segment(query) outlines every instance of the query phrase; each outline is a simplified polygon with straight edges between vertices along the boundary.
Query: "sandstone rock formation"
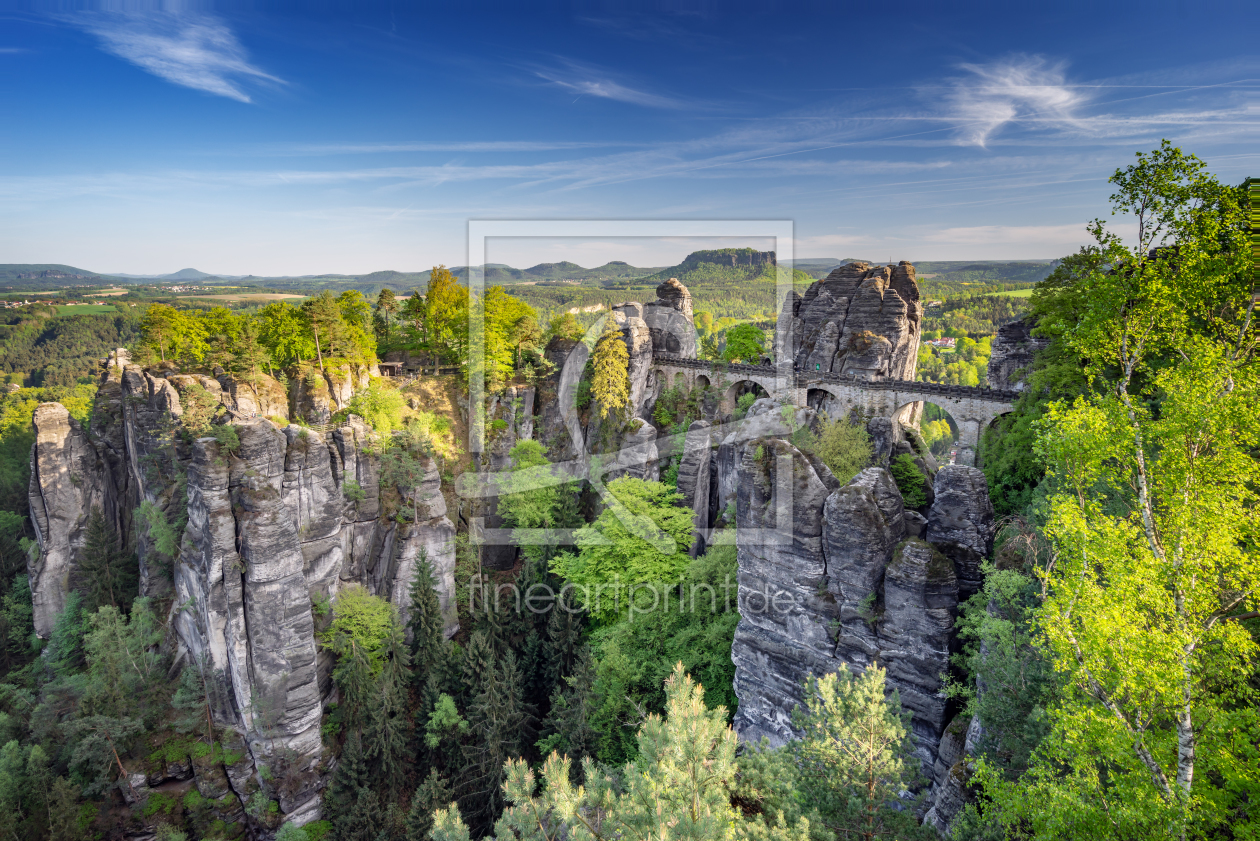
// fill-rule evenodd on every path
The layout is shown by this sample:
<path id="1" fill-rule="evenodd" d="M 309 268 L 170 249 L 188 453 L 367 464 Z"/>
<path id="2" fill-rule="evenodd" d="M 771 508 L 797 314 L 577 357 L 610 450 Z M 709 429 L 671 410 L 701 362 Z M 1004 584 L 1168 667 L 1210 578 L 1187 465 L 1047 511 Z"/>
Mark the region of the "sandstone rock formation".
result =
<path id="1" fill-rule="evenodd" d="M 199 788 L 226 821 L 240 810 L 241 801 L 259 788 L 260 767 L 284 776 L 280 806 L 285 816 L 300 824 L 317 816 L 322 702 L 331 688 L 331 657 L 316 646 L 312 602 L 332 598 L 348 583 L 360 583 L 406 612 L 418 557 L 424 550 L 433 566 L 448 636 L 455 632 L 453 525 L 447 515 L 437 467 L 431 460 L 416 487 L 397 488 L 401 505 L 416 516 L 382 518 L 377 458 L 369 450 L 370 430 L 356 416 L 327 434 L 243 416 L 241 385 L 194 374 L 152 375 L 115 354 L 106 363 L 88 433 L 58 404 L 42 404 L 35 413 L 36 440 L 32 450 L 31 508 L 41 550 L 28 557 L 37 632 L 46 636 L 74 585 L 87 519 L 97 505 L 139 557 L 142 595 L 171 596 L 180 656 L 208 669 L 220 687 L 212 713 L 229 741 L 238 740 L 246 756 L 217 783 L 216 771 L 193 768 Z M 229 452 L 213 437 L 187 443 L 179 424 L 184 411 L 180 393 L 195 384 L 214 394 L 234 414 L 240 445 Z M 142 505 L 182 537 L 177 550 L 158 552 L 152 524 L 131 516 Z M 141 774 L 140 786 L 181 778 L 189 770 L 178 764 Z M 532 433 L 533 415 L 526 409 L 513 428 L 518 433 Z"/>
<path id="2" fill-rule="evenodd" d="M 792 292 L 780 313 L 776 333 L 776 360 L 784 365 L 790 359 L 801 372 L 828 372 L 870 379 L 913 379 L 920 336 L 922 309 L 913 265 L 903 260 L 898 266 L 872 267 L 862 262 L 846 264 L 832 271 L 827 278 L 811 285 L 801 297 Z"/>
<path id="3" fill-rule="evenodd" d="M 681 456 L 677 477 L 677 488 L 683 496 L 682 504 L 693 512 L 693 523 L 694 535 L 690 553 L 693 558 L 703 553 L 708 537 L 710 504 L 709 500 L 711 451 L 710 438 L 710 422 L 696 419 L 689 427 L 686 434 L 684 450 Z"/>
<path id="4" fill-rule="evenodd" d="M 734 725 L 743 740 L 766 738 L 778 745 L 794 737 L 790 715 L 801 699 L 804 677 L 835 671 L 843 665 L 857 672 L 878 663 L 910 714 L 916 753 L 929 780 L 939 760 L 948 711 L 940 676 L 946 672 L 959 596 L 958 575 L 951 559 L 921 537 L 924 518 L 905 510 L 901 496 L 887 469 L 869 467 L 840 488 L 828 471 L 781 439 L 758 439 L 743 448 L 737 476 L 740 621 L 731 655 L 736 665 L 735 689 L 740 701 Z"/>
<path id="5" fill-rule="evenodd" d="M 29 492 L 30 513 L 39 546 L 29 566 L 36 634 L 46 638 L 65 605 L 86 535 L 87 522 L 94 506 L 105 511 L 113 496 L 106 480 L 104 465 L 82 428 L 60 403 L 43 403 L 33 413 L 36 440 L 32 450 Z"/>
<path id="6" fill-rule="evenodd" d="M 961 465 L 946 465 L 937 472 L 934 485 L 935 497 L 927 517 L 927 540 L 939 548 L 954 564 L 958 582 L 959 598 L 965 600 L 979 590 L 981 582 L 980 561 L 991 553 L 995 534 L 995 515 L 988 493 L 987 480 L 980 469 Z"/>
<path id="7" fill-rule="evenodd" d="M 1027 379 L 1037 352 L 1049 346 L 1049 339 L 1032 336 L 1031 331 L 1036 325 L 1036 319 L 1029 316 L 1007 323 L 1001 327 L 992 343 L 992 350 L 987 369 L 987 382 L 991 388 L 1021 391 L 1027 388 Z"/>
<path id="8" fill-rule="evenodd" d="M 697 345 L 690 291 L 675 278 L 670 278 L 656 288 L 657 299 L 643 306 L 643 318 L 650 330 L 652 345 L 656 352 L 696 359 Z"/>

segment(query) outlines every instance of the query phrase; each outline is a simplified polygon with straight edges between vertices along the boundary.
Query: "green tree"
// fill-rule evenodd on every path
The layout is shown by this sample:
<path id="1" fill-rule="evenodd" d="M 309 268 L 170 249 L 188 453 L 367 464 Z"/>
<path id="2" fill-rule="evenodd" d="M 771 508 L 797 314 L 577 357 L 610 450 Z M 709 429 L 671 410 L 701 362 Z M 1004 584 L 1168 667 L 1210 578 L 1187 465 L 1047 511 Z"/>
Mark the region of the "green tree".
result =
<path id="1" fill-rule="evenodd" d="M 188 313 L 163 304 L 151 304 L 146 310 L 140 326 L 146 346 L 158 350 L 161 360 L 174 359 L 200 362 L 206 351 L 204 327 L 199 319 Z"/>
<path id="2" fill-rule="evenodd" d="M 722 358 L 728 362 L 743 362 L 749 364 L 759 364 L 765 353 L 765 333 L 753 323 L 744 323 L 729 328 L 726 332 L 725 346 Z"/>
<path id="3" fill-rule="evenodd" d="M 432 269 L 424 301 L 425 309 L 424 314 L 425 344 L 445 358 L 457 360 L 462 358 L 467 345 L 469 298 L 468 290 L 462 286 L 451 272 L 442 265 Z"/>
<path id="4" fill-rule="evenodd" d="M 84 608 L 93 613 L 99 606 L 107 604 L 120 609 L 127 609 L 138 592 L 138 572 L 135 558 L 120 548 L 116 531 L 106 519 L 99 506 L 94 506 L 89 517 L 84 544 L 79 564 L 79 573 L 84 594 Z"/>
<path id="5" fill-rule="evenodd" d="M 818 808 L 830 828 L 846 836 L 871 841 L 908 841 L 915 838 L 936 839 L 935 830 L 918 826 L 913 813 L 902 799 L 902 793 L 911 789 L 920 776 L 910 733 L 910 713 L 903 711 L 896 691 L 886 695 L 885 671 L 873 665 L 855 677 L 843 663 L 839 671 L 822 677 L 810 676 L 805 683 L 804 708 L 795 710 L 792 723 L 802 736 L 785 748 L 793 757 L 804 799 Z"/>
<path id="6" fill-rule="evenodd" d="M 748 817 L 731 805 L 730 795 L 736 776 L 736 737 L 726 724 L 726 710 L 705 708 L 702 689 L 685 675 L 680 664 L 667 684 L 667 716 L 649 715 L 639 731 L 639 758 L 624 768 L 619 785 L 588 758 L 584 764 L 585 787 L 579 789 L 571 783 L 570 759 L 553 752 L 543 765 L 541 786 L 528 762 L 513 759 L 506 766 L 505 793 L 511 803 L 496 827 L 499 841 L 540 841 L 561 836 L 579 841 L 620 838 L 684 839 L 755 838 L 777 841 L 810 838 L 807 819 L 791 825 L 764 816 Z M 461 841 L 469 835 L 457 808 L 435 813 L 434 841 Z"/>
<path id="7" fill-rule="evenodd" d="M 1045 531 L 1053 551 L 1037 621 L 1065 690 L 1050 712 L 1050 730 L 1025 777 L 1010 783 L 992 773 L 982 777 L 1007 826 L 1019 825 L 1046 838 L 1190 837 L 1239 826 L 1260 784 L 1260 770 L 1239 751 L 1252 752 L 1260 734 L 1249 678 L 1257 667 L 1256 638 L 1239 619 L 1256 610 L 1260 565 L 1256 517 L 1260 426 L 1254 408 L 1260 396 L 1254 353 L 1254 288 L 1241 192 L 1218 183 L 1199 160 L 1165 143 L 1112 177 L 1114 211 L 1136 217 L 1137 238 L 1128 244 L 1097 219 L 1090 227 L 1102 259 L 1098 269 L 1079 277 L 1072 292 L 1084 304 L 1061 338 L 1081 360 L 1092 387 L 1089 394 L 1049 407 L 1036 444 L 1053 482 Z"/>
<path id="8" fill-rule="evenodd" d="M 599 404 L 601 417 L 606 418 L 610 413 L 619 414 L 629 403 L 630 387 L 628 372 L 629 354 L 617 324 L 610 315 L 606 320 L 604 332 L 595 347 L 593 357 L 594 372 L 591 387 L 592 395 Z"/>
<path id="9" fill-rule="evenodd" d="M 580 341 L 586 332 L 574 314 L 566 311 L 553 316 L 548 326 L 546 338 L 558 337 L 572 341 Z"/>
<path id="10" fill-rule="evenodd" d="M 890 467 L 890 471 L 901 493 L 906 508 L 918 508 L 924 506 L 927 502 L 927 495 L 924 476 L 915 460 L 911 455 L 903 453 L 894 459 Z"/>
<path id="11" fill-rule="evenodd" d="M 406 774 L 407 751 L 411 736 L 412 722 L 408 712 L 409 654 L 401 624 L 395 621 L 386 640 L 381 671 L 378 682 L 378 696 L 372 712 L 366 736 L 365 755 L 384 791 L 395 795 Z"/>
<path id="12" fill-rule="evenodd" d="M 450 804 L 452 795 L 449 786 L 444 778 L 434 768 L 413 794 L 407 819 L 405 841 L 430 841 L 433 824 L 433 816 L 435 811 Z"/>
<path id="13" fill-rule="evenodd" d="M 423 685 L 429 674 L 443 658 L 446 645 L 444 635 L 444 620 L 441 614 L 440 603 L 435 588 L 436 583 L 427 551 L 422 547 L 416 559 L 416 569 L 410 592 L 410 607 L 408 619 L 408 630 L 410 638 L 410 662 L 418 682 Z"/>
<path id="14" fill-rule="evenodd" d="M 391 332 L 393 319 L 399 308 L 396 296 L 392 289 L 382 288 L 379 293 L 376 304 L 377 312 L 381 315 L 384 329 L 381 341 L 388 343 L 391 338 Z"/>
<path id="15" fill-rule="evenodd" d="M 650 612 L 661 598 L 663 586 L 673 585 L 680 579 L 690 563 L 692 516 L 691 511 L 675 504 L 682 496 L 662 483 L 623 477 L 608 483 L 607 507 L 591 525 L 578 530 L 574 537 L 578 553 L 559 553 L 552 561 L 553 572 L 576 585 L 581 602 L 590 613 L 605 622 L 627 613 L 632 604 L 640 612 Z"/>
<path id="16" fill-rule="evenodd" d="M 301 310 L 283 301 L 267 304 L 258 312 L 261 324 L 260 341 L 270 354 L 269 365 L 284 366 L 294 363 L 299 364 L 316 356 L 314 336 Z"/>

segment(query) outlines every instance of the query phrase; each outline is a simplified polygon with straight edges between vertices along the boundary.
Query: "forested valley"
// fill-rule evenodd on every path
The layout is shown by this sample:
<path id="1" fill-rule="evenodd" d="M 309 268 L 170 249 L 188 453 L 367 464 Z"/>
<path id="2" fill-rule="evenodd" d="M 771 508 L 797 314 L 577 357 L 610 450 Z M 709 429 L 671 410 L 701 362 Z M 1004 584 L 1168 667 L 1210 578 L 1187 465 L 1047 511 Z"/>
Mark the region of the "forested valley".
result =
<path id="1" fill-rule="evenodd" d="M 492 285 L 476 296 L 443 266 L 411 293 L 346 291 L 235 308 L 154 303 L 112 314 L 57 317 L 51 306 L 5 311 L 0 363 L 11 384 L 0 405 L 0 835 L 16 839 L 411 841 L 613 839 L 884 840 L 1260 838 L 1260 437 L 1254 184 L 1222 185 L 1199 160 L 1166 142 L 1111 176 L 1112 210 L 1138 217 L 1136 239 L 1092 222 L 1092 244 L 1046 267 L 1029 297 L 990 287 L 981 272 L 942 293 L 898 266 L 848 267 L 828 282 L 903 313 L 885 338 L 864 323 L 832 332 L 828 372 L 889 378 L 900 363 L 926 382 L 1019 391 L 980 436 L 975 467 L 946 463 L 959 426 L 937 405 L 919 415 L 795 405 L 731 374 L 776 354 L 775 266 L 752 249 L 700 252 L 658 277 L 610 277 L 588 298 L 561 287 Z M 748 599 L 771 581 L 792 582 L 794 650 L 771 636 Z M 997 383 L 998 328 L 1023 318 L 1032 334 L 1026 367 Z M 787 547 L 747 537 L 765 527 L 785 469 L 798 496 Z M 654 350 L 697 359 L 691 376 L 658 382 L 649 370 Z M 800 359 L 826 349 L 817 324 Z M 802 295 L 815 280 L 796 269 L 791 284 Z"/>

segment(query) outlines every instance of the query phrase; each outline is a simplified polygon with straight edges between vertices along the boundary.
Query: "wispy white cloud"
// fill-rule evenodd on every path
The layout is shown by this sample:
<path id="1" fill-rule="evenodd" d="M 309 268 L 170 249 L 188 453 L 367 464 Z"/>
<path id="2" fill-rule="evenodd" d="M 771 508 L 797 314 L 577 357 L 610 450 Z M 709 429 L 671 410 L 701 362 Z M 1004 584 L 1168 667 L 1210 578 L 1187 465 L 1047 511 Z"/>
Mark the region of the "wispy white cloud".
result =
<path id="1" fill-rule="evenodd" d="M 175 84 L 248 103 L 252 99 L 244 86 L 246 82 L 284 84 L 284 80 L 265 72 L 250 62 L 248 55 L 231 30 L 221 22 L 211 17 L 191 17 L 166 13 L 156 14 L 104 14 L 83 16 L 75 19 L 76 23 L 96 35 L 101 41 L 103 49 Z"/>
<path id="2" fill-rule="evenodd" d="M 311 144 L 284 144 L 266 147 L 262 151 L 266 153 L 280 155 L 319 155 L 418 152 L 447 152 L 492 153 L 564 151 L 580 149 L 640 146 L 645 144 L 636 142 L 620 141 L 409 141 L 355 142 Z"/>
<path id="3" fill-rule="evenodd" d="M 566 59 L 561 59 L 559 66 L 530 68 L 534 75 L 552 84 L 581 96 L 590 96 L 618 101 L 646 107 L 675 110 L 688 107 L 688 103 L 683 100 L 649 92 L 631 87 L 613 79 L 606 72 L 593 67 Z"/>
<path id="4" fill-rule="evenodd" d="M 1028 245 L 1054 245 L 1059 246 L 1070 243 L 1082 244 L 1089 239 L 1084 223 L 1061 225 L 1001 226 L 978 226 L 945 228 L 919 237 L 926 242 L 984 246 L 1017 244 Z"/>
<path id="5" fill-rule="evenodd" d="M 10 55 L 15 54 L 24 54 L 32 51 L 28 49 L 19 47 L 0 47 L 0 54 Z"/>
<path id="6" fill-rule="evenodd" d="M 987 64 L 965 64 L 960 67 L 971 75 L 953 80 L 945 95 L 945 102 L 958 133 L 964 143 L 983 147 L 995 132 L 1007 124 L 1029 120 L 1060 125 L 1080 125 L 1078 110 L 1088 99 L 1081 90 L 1067 83 L 1064 65 L 1036 56 L 1015 56 Z"/>

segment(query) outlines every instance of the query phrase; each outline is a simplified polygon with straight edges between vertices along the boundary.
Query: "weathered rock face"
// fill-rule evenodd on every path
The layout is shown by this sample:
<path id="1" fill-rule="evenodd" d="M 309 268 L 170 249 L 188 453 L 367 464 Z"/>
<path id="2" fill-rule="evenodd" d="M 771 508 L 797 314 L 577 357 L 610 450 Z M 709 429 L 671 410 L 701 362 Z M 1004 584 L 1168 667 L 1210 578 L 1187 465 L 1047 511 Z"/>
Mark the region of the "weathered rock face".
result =
<path id="1" fill-rule="evenodd" d="M 100 507 L 103 513 L 113 496 L 107 477 L 107 469 L 83 429 L 60 403 L 43 403 L 34 412 L 36 440 L 32 450 L 29 492 L 30 512 L 38 543 L 38 552 L 29 565 L 36 634 L 46 638 L 66 602 L 86 535 L 87 524 L 93 508 Z"/>
<path id="2" fill-rule="evenodd" d="M 193 770 L 226 821 L 240 812 L 240 800 L 257 790 L 260 765 L 283 777 L 281 810 L 298 824 L 316 817 L 322 699 L 331 687 L 331 657 L 316 647 L 312 601 L 334 598 L 344 584 L 356 582 L 397 605 L 405 618 L 418 555 L 425 551 L 433 567 L 448 636 L 457 630 L 454 596 L 454 527 L 448 518 L 437 467 L 431 460 L 417 487 L 399 488 L 401 503 L 414 518 L 381 518 L 378 463 L 367 447 L 371 431 L 355 416 L 328 434 L 291 426 L 281 430 L 264 418 L 237 419 L 240 447 L 226 453 L 213 437 L 186 443 L 176 427 L 183 413 L 179 390 L 200 385 L 235 411 L 240 404 L 219 381 L 195 374 L 155 377 L 137 367 L 111 365 L 103 375 L 89 435 L 57 404 L 43 404 L 35 413 L 31 504 L 42 551 L 29 559 L 37 631 L 46 636 L 74 585 L 88 516 L 98 504 L 127 544 L 134 541 L 141 559 L 142 593 L 170 597 L 181 607 L 170 615 L 182 650 L 214 673 L 222 688 L 214 715 L 229 740 L 239 739 L 248 756 L 219 784 L 213 771 Z M 174 565 L 149 545 L 148 527 L 130 521 L 130 512 L 145 501 L 174 525 L 188 518 Z M 523 396 L 516 432 L 531 431 L 532 393 Z"/>
<path id="3" fill-rule="evenodd" d="M 346 407 L 354 392 L 368 384 L 373 369 L 360 365 L 342 365 L 337 367 L 329 366 L 322 372 L 316 367 L 310 367 L 303 376 L 294 377 L 290 382 L 289 405 L 290 409 L 286 417 L 300 418 L 311 424 L 325 424 L 329 422 L 333 413 Z"/>
<path id="4" fill-rule="evenodd" d="M 538 433 L 538 440 L 546 447 L 548 458 L 554 462 L 575 459 L 584 440 L 575 406 L 576 392 L 590 351 L 582 343 L 557 336 L 552 338 L 543 353 L 552 366 L 549 373 L 539 384 L 537 399 L 541 404 Z"/>
<path id="5" fill-rule="evenodd" d="M 827 471 L 781 440 L 762 440 L 744 448 L 737 481 L 740 621 L 732 654 L 736 667 L 735 687 L 740 703 L 734 726 L 744 740 L 766 736 L 776 745 L 795 737 L 789 718 L 802 697 L 802 683 L 809 674 L 822 675 L 845 666 L 857 672 L 878 663 L 910 714 L 917 755 L 929 776 L 936 763 L 947 712 L 940 676 L 948 670 L 949 649 L 959 595 L 954 565 L 938 549 L 911 534 L 921 529 L 921 517 L 906 512 L 898 488 L 885 468 L 867 468 L 841 488 Z M 770 534 L 780 523 L 787 534 Z"/>
<path id="6" fill-rule="evenodd" d="M 922 311 L 913 265 L 903 260 L 898 266 L 872 267 L 865 263 L 851 263 L 834 270 L 827 278 L 811 285 L 802 296 L 789 295 L 779 316 L 776 343 L 777 359 L 781 362 L 791 359 L 799 370 L 810 372 L 829 372 L 871 379 L 913 379 L 917 357 Z"/>
<path id="7" fill-rule="evenodd" d="M 809 673 L 824 674 L 839 667 L 827 622 L 836 612 L 826 587 L 827 567 L 823 552 L 823 504 L 835 479 L 819 472 L 800 451 L 778 438 L 757 439 L 743 448 L 738 467 L 737 493 L 738 551 L 738 605 L 741 618 L 734 636 L 732 659 L 736 666 L 734 686 L 740 704 L 733 724 L 742 739 L 755 742 L 765 735 L 777 747 L 792 738 L 791 712 L 802 696 L 801 684 Z"/>
<path id="8" fill-rule="evenodd" d="M 785 414 L 784 405 L 769 398 L 762 398 L 753 403 L 743 421 L 738 422 L 720 443 L 717 452 L 717 510 L 724 510 L 735 501 L 738 482 L 737 472 L 743 449 L 749 442 L 764 437 L 786 437 L 796 429 L 815 425 L 818 416 L 812 409 L 791 407 Z"/>
<path id="9" fill-rule="evenodd" d="M 693 512 L 693 523 L 694 535 L 690 553 L 693 558 L 703 553 L 708 537 L 711 448 L 710 439 L 710 422 L 698 419 L 690 425 L 686 434 L 684 450 L 679 465 L 677 483 L 678 490 L 683 496 L 682 504 Z"/>
<path id="10" fill-rule="evenodd" d="M 696 359 L 697 345 L 690 291 L 674 277 L 657 286 L 657 300 L 643 306 L 643 318 L 650 330 L 652 345 L 658 353 L 663 353 Z"/>
<path id="11" fill-rule="evenodd" d="M 181 638 L 196 654 L 207 653 L 214 668 L 224 672 L 232 689 L 237 712 L 256 762 L 268 762 L 279 745 L 297 757 L 289 762 L 295 779 L 281 790 L 291 792 L 280 805 L 286 815 L 313 809 L 321 744 L 319 727 L 322 710 L 317 671 L 311 596 L 307 583 L 297 523 L 285 502 L 287 436 L 263 420 L 237 426 L 240 441 L 239 457 L 229 457 L 212 438 L 196 442 L 189 471 L 189 521 L 176 574 L 177 591 L 185 604 L 191 598 L 197 622 L 180 621 Z"/>
<path id="12" fill-rule="evenodd" d="M 250 379 L 238 379 L 226 374 L 216 378 L 221 386 L 225 404 L 239 415 L 250 416 L 259 415 L 287 420 L 289 416 L 289 407 L 288 396 L 283 386 L 276 380 L 269 376 L 262 374 Z"/>
<path id="13" fill-rule="evenodd" d="M 623 309 L 613 311 L 612 316 L 620 328 L 629 355 L 628 368 L 628 376 L 630 385 L 629 404 L 632 416 L 639 416 L 643 407 L 648 376 L 652 363 L 654 343 L 653 334 L 643 318 L 625 314 L 627 310 L 633 311 L 634 304 L 622 304 Z"/>
<path id="14" fill-rule="evenodd" d="M 630 421 L 629 428 L 622 438 L 621 444 L 616 454 L 616 462 L 606 470 L 606 481 L 625 476 L 651 481 L 658 481 L 660 476 L 658 447 L 656 442 L 657 430 L 652 425 L 640 419 Z"/>
<path id="15" fill-rule="evenodd" d="M 959 598 L 965 600 L 979 590 L 982 582 L 980 568 L 981 560 L 991 553 L 995 534 L 995 514 L 988 494 L 987 481 L 982 471 L 976 468 L 960 465 L 946 465 L 937 472 L 934 485 L 935 497 L 927 517 L 927 540 L 939 548 L 954 564 L 958 582 Z"/>
<path id="16" fill-rule="evenodd" d="M 511 467 L 511 451 L 521 439 L 532 437 L 535 388 L 510 386 L 501 394 L 491 398 L 487 413 L 489 424 L 486 434 L 487 449 L 481 454 L 479 465 L 482 470 L 496 473 L 508 471 Z M 477 529 L 502 529 L 504 520 L 498 513 L 498 496 L 474 499 L 470 507 L 472 516 L 480 519 Z M 503 570 L 512 568 L 517 555 L 517 546 L 495 543 L 482 546 L 482 563 L 490 569 Z"/>
<path id="17" fill-rule="evenodd" d="M 992 343 L 992 350 L 987 370 L 987 381 L 990 388 L 1021 391 L 1027 388 L 1027 378 L 1037 352 L 1049 346 L 1049 339 L 1033 337 L 1031 332 L 1036 326 L 1036 320 L 1030 316 L 1003 325 Z"/>

